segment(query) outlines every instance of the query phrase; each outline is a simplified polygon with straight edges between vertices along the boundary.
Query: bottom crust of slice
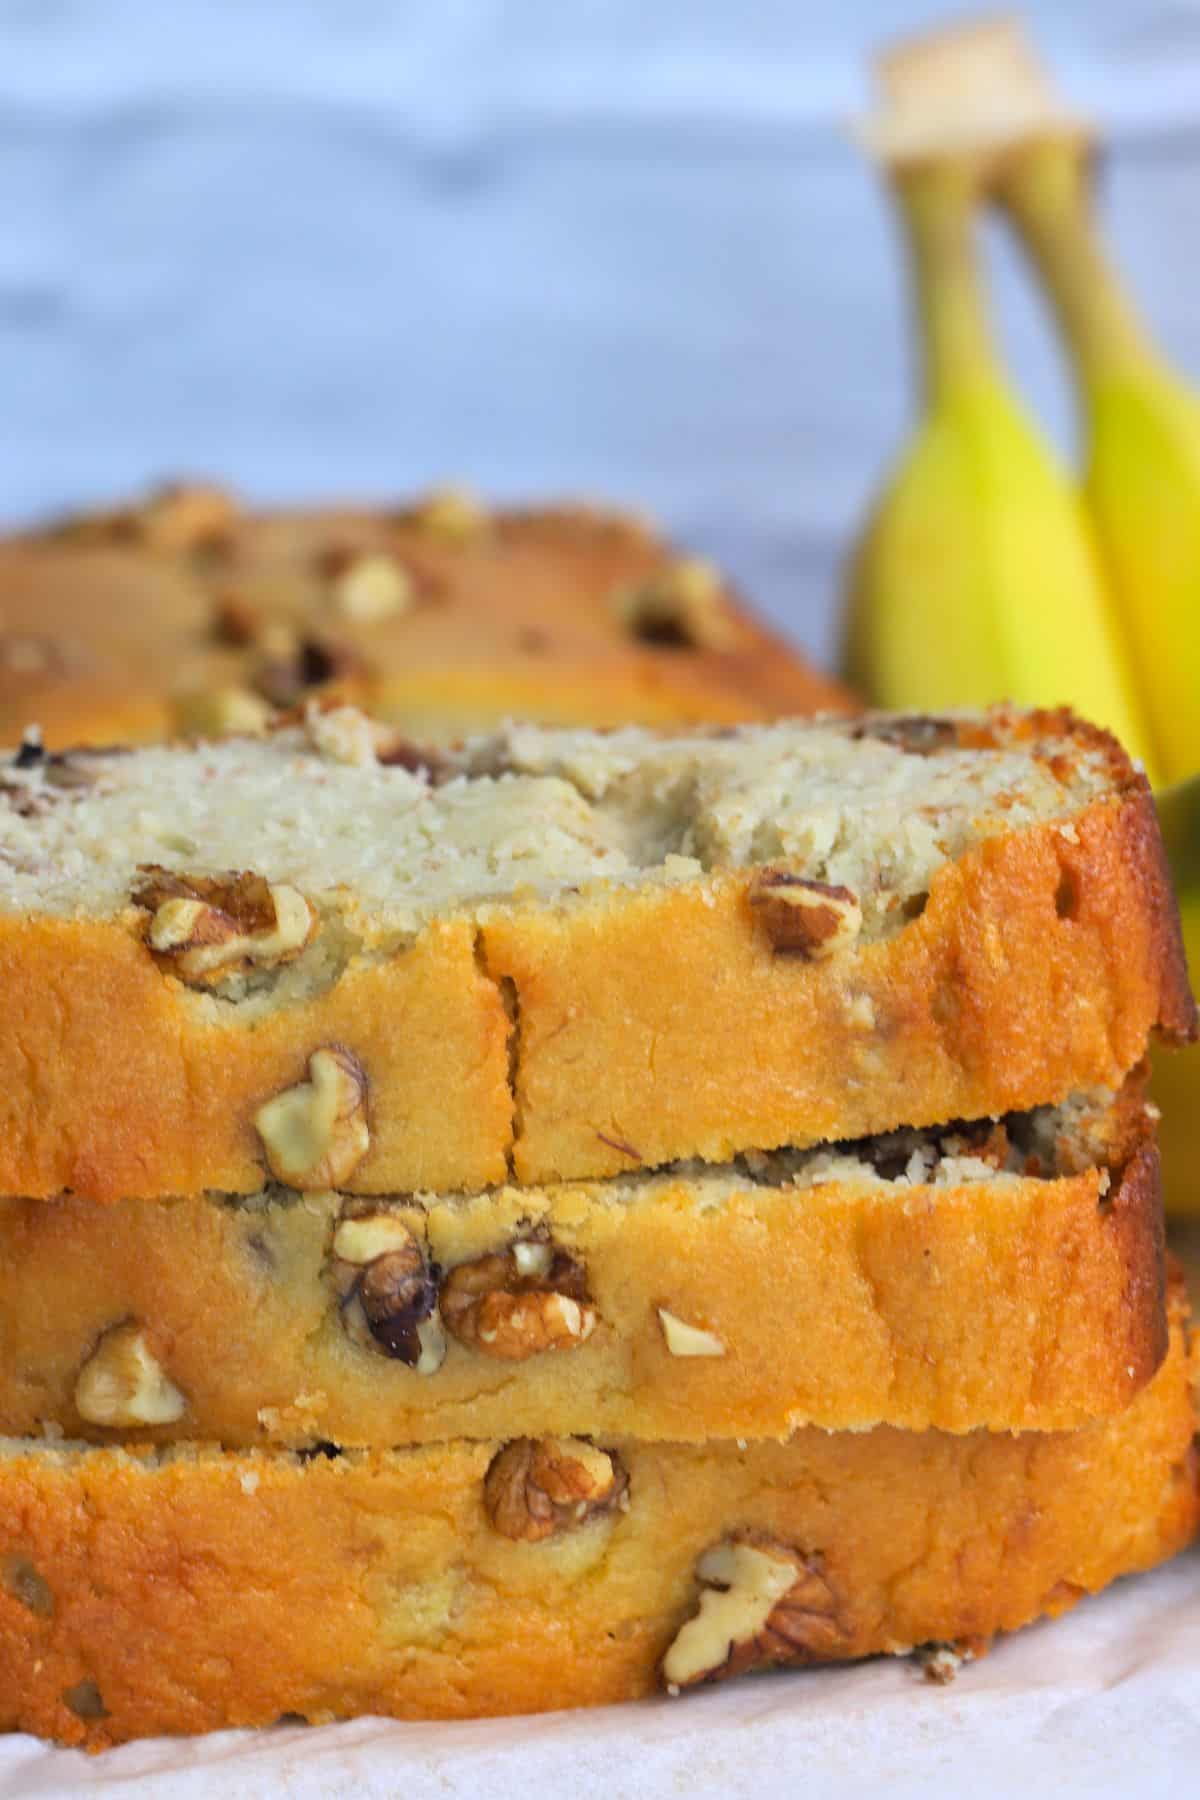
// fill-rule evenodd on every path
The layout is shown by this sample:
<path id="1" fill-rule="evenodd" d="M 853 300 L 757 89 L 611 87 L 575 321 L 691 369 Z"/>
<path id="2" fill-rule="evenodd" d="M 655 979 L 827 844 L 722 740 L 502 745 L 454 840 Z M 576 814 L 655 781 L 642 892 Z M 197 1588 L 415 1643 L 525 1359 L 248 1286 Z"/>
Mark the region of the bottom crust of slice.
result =
<path id="1" fill-rule="evenodd" d="M 396 1452 L 298 1456 L 188 1449 L 144 1454 L 9 1441 L 0 1457 L 0 1724 L 96 1749 L 138 1736 L 267 1724 L 288 1713 L 319 1722 L 369 1713 L 408 1718 L 469 1717 L 619 1701 L 778 1662 L 840 1661 L 937 1641 L 977 1645 L 1169 1556 L 1192 1537 L 1198 1516 L 1184 1303 L 1174 1299 L 1171 1351 L 1156 1378 L 1119 1419 L 1069 1434 L 801 1433 L 788 1444 L 605 1445 L 606 1455 L 580 1440 L 468 1444 Z"/>

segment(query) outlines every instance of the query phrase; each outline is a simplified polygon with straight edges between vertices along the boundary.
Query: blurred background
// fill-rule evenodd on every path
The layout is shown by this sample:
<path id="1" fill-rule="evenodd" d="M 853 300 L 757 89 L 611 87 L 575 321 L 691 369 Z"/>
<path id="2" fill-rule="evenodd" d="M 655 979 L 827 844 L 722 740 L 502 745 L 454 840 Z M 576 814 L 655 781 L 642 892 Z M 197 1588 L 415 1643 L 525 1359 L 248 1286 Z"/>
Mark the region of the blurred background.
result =
<path id="1" fill-rule="evenodd" d="M 823 657 L 833 644 L 836 560 L 911 413 L 901 265 L 881 186 L 844 129 L 866 101 L 866 54 L 883 39 L 957 16 L 957 9 L 893 0 L 824 8 L 783 0 L 616 0 L 565 7 L 542 0 L 251 0 L 215 7 L 210 0 L 0 0 L 0 394 L 0 511 L 7 520 L 127 495 L 164 475 L 217 475 L 256 499 L 395 495 L 441 477 L 463 477 L 497 498 L 580 492 L 647 505 L 684 538 L 718 556 L 771 613 Z M 1110 141 L 1103 200 L 1112 242 L 1165 347 L 1184 368 L 1200 371 L 1200 308 L 1193 275 L 1200 228 L 1200 0 L 1041 0 L 1022 9 L 1072 99 L 1101 120 Z M 1006 345 L 1021 383 L 1060 442 L 1070 441 L 1070 401 L 1044 318 L 1007 240 L 988 236 Z"/>

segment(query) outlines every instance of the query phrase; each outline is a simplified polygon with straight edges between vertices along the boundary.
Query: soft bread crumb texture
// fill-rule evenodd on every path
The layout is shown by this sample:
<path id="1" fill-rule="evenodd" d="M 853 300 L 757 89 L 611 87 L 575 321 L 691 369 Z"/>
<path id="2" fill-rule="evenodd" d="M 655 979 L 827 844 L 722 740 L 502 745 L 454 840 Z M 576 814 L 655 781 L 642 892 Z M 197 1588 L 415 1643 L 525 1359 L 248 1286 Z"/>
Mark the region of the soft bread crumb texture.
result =
<path id="1" fill-rule="evenodd" d="M 819 1573 L 830 1620 L 820 1655 L 838 1661 L 930 1642 L 977 1642 L 1063 1610 L 1122 1574 L 1149 1567 L 1183 1547 L 1195 1531 L 1197 1503 L 1184 1313 L 1176 1308 L 1172 1351 L 1154 1383 L 1114 1421 L 1070 1434 L 800 1433 L 787 1444 L 675 1446 L 604 1441 L 628 1474 L 627 1503 L 534 1544 L 497 1532 L 483 1505 L 483 1483 L 499 1445 L 458 1442 L 410 1452 L 293 1456 L 195 1449 L 137 1455 L 9 1442 L 0 1461 L 0 1723 L 94 1749 L 135 1736 L 270 1723 L 286 1712 L 308 1717 L 470 1717 L 635 1699 L 660 1685 L 663 1656 L 699 1605 L 704 1578 L 728 1540 L 775 1545 Z"/>
<path id="2" fill-rule="evenodd" d="M 0 781 L 0 907 L 10 911 L 111 919 L 127 906 L 138 868 L 149 865 L 205 876 L 250 866 L 271 884 L 291 884 L 327 913 L 370 911 L 376 928 L 404 935 L 436 915 L 525 894 L 551 898 L 593 883 L 688 882 L 715 870 L 779 863 L 859 895 L 868 935 L 904 923 L 904 902 L 926 891 L 936 869 L 987 837 L 1041 821 L 1064 821 L 1107 789 L 1112 773 L 1107 751 L 1053 733 L 1033 745 L 996 738 L 984 748 L 949 746 L 921 754 L 846 722 L 758 726 L 664 737 L 634 728 L 609 733 L 513 727 L 443 757 L 439 782 L 405 767 L 346 761 L 331 748 L 330 730 L 287 729 L 270 738 L 78 756 L 79 784 L 62 785 L 53 766 L 9 767 Z"/>

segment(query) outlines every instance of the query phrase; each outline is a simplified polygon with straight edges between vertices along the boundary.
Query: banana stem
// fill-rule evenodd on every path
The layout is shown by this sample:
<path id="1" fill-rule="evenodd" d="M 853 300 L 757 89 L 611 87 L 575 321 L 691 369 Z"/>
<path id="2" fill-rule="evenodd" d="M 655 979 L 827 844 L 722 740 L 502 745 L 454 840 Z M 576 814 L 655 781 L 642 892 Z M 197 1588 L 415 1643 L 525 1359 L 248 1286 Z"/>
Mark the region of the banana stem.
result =
<path id="1" fill-rule="evenodd" d="M 1086 376 L 1156 361 L 1152 347 L 1099 237 L 1091 204 L 1091 155 L 1082 139 L 1048 137 L 1028 142 L 1008 158 L 997 180 L 997 192 L 1045 282 L 1067 338 Z"/>
<path id="2" fill-rule="evenodd" d="M 979 179 L 974 161 L 942 158 L 899 168 L 893 172 L 893 189 L 907 233 L 916 312 L 922 346 L 924 391 L 927 404 L 933 408 L 967 382 L 998 379 L 999 373 L 974 235 L 974 221 L 979 198 Z"/>

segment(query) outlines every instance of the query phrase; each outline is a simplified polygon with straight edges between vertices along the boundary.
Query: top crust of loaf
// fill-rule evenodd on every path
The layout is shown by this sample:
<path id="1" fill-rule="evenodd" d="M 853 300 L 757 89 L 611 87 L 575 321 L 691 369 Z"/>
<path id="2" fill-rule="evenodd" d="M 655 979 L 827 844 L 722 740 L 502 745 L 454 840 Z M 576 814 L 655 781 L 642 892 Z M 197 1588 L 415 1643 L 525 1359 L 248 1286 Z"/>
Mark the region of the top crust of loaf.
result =
<path id="1" fill-rule="evenodd" d="M 0 542 L 0 739 L 10 740 L 38 720 L 50 745 L 142 741 L 255 728 L 277 706 L 336 695 L 421 735 L 444 739 L 515 716 L 601 724 L 746 719 L 850 708 L 850 697 L 759 622 L 712 566 L 676 551 L 639 519 L 578 504 L 534 510 L 492 510 L 463 492 L 443 491 L 402 509 L 335 507 L 253 515 L 220 490 L 179 486 L 108 513 L 75 518 L 48 530 Z"/>

